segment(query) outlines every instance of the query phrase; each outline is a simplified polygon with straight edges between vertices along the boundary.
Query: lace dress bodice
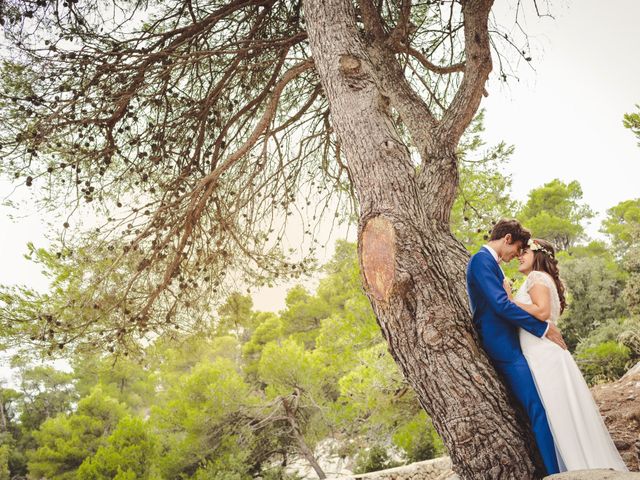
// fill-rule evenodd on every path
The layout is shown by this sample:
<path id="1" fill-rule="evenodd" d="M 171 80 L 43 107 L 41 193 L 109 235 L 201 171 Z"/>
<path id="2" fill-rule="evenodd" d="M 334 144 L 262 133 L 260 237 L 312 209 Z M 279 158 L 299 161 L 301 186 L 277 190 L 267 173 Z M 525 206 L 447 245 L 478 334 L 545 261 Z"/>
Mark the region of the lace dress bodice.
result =
<path id="1" fill-rule="evenodd" d="M 551 295 L 551 315 L 548 321 L 556 324 L 560 314 L 560 301 L 555 283 L 552 277 L 548 274 L 544 272 L 535 270 L 529 273 L 525 281 L 518 290 L 514 298 L 514 300 L 527 304 L 531 304 L 532 300 L 529 294 L 530 289 L 537 284 L 541 284 L 549 288 Z"/>

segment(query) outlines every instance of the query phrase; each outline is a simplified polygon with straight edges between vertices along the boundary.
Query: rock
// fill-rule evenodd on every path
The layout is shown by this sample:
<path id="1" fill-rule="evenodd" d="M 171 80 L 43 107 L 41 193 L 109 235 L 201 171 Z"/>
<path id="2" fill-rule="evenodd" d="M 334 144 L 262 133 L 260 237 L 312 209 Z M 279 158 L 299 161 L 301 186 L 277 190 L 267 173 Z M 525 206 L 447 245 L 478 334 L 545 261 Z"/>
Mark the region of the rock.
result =
<path id="1" fill-rule="evenodd" d="M 637 394 L 630 396 L 630 392 L 637 392 L 640 388 L 640 363 L 638 363 L 619 380 L 605 385 L 596 385 L 591 390 L 616 447 L 630 470 L 635 471 L 640 470 L 640 402 Z"/>
<path id="2" fill-rule="evenodd" d="M 640 479 L 640 473 L 628 472 L 617 472 L 612 470 L 600 469 L 593 470 L 585 470 L 566 472 L 545 477 L 544 480 L 627 480 Z"/>
<path id="3" fill-rule="evenodd" d="M 625 375 L 621 378 L 636 376 L 634 375 L 640 374 L 640 362 L 637 363 L 637 364 L 625 373 Z"/>
<path id="4" fill-rule="evenodd" d="M 395 468 L 362 474 L 353 474 L 352 476 L 330 477 L 335 478 L 357 480 L 454 480 L 459 480 L 459 478 L 451 469 L 451 461 L 449 457 L 440 457 L 435 459 L 415 463 Z"/>

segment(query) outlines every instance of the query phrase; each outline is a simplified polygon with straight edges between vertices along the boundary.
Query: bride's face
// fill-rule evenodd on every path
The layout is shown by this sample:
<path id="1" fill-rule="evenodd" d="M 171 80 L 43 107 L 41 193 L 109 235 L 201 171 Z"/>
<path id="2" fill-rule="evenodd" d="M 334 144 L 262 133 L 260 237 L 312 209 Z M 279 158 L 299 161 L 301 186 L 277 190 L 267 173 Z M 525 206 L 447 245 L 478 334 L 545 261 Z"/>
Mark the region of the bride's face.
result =
<path id="1" fill-rule="evenodd" d="M 528 274 L 532 269 L 534 258 L 534 253 L 531 249 L 527 249 L 518 257 L 519 263 L 518 270 L 524 274 Z"/>

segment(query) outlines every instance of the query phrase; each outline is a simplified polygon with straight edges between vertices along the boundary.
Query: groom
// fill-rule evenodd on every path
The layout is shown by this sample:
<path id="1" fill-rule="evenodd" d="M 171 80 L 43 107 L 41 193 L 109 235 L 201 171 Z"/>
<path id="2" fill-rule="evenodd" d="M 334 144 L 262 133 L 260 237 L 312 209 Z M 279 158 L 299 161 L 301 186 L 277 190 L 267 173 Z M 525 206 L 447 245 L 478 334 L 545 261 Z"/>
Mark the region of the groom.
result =
<path id="1" fill-rule="evenodd" d="M 508 262 L 518 255 L 530 238 L 530 232 L 524 228 L 515 220 L 500 220 L 492 230 L 489 242 L 472 257 L 467 267 L 467 288 L 470 299 L 474 325 L 479 333 L 481 341 L 494 366 L 502 375 L 508 387 L 523 407 L 528 415 L 536 441 L 548 475 L 559 472 L 554 443 L 543 405 L 539 397 L 528 365 L 520 347 L 518 327 L 522 328 L 538 337 L 544 336 L 566 349 L 565 345 L 559 330 L 553 324 L 539 321 L 510 301 L 503 286 L 504 275 L 499 265 L 500 261 Z"/>

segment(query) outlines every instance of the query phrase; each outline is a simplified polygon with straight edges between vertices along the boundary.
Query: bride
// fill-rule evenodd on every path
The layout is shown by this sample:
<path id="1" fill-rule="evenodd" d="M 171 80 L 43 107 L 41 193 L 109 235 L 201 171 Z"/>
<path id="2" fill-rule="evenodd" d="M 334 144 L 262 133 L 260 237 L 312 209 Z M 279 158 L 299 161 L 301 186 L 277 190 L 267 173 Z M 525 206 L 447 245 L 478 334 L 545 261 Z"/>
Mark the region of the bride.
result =
<path id="1" fill-rule="evenodd" d="M 623 471 L 628 470 L 612 441 L 589 389 L 578 367 L 570 353 L 544 337 L 539 338 L 520 328 L 520 342 L 523 353 L 529 365 L 548 418 L 556 449 L 560 471 L 607 468 Z M 540 239 L 531 239 L 519 259 L 519 271 L 528 277 L 512 300 L 537 319 L 556 323 L 565 306 L 564 288 L 560 280 L 554 250 L 550 243 Z M 511 296 L 509 285 L 505 284 L 506 291 Z"/>

